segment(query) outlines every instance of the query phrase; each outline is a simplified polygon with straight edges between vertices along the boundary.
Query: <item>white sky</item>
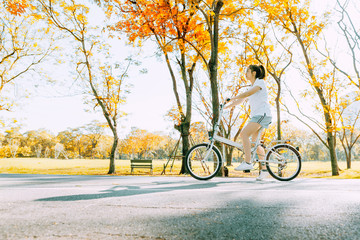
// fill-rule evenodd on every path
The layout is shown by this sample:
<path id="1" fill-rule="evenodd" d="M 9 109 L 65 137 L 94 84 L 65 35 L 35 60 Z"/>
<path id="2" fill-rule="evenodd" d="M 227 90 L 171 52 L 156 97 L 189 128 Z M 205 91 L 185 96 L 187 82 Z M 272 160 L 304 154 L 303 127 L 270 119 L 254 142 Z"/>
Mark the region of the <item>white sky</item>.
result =
<path id="1" fill-rule="evenodd" d="M 129 132 L 131 127 L 135 127 L 152 131 L 159 131 L 168 132 L 173 131 L 173 123 L 165 119 L 165 115 L 175 102 L 169 73 L 165 63 L 158 60 L 155 56 L 151 57 L 154 53 L 152 49 L 148 52 L 144 53 L 143 63 L 141 67 L 148 69 L 148 74 L 137 75 L 129 79 L 132 85 L 131 92 L 128 96 L 126 105 L 122 109 L 129 114 L 126 118 L 119 121 L 121 128 L 119 132 L 120 137 L 124 136 Z M 93 120 L 98 120 L 105 123 L 104 118 L 100 112 L 96 113 L 84 111 L 89 107 L 84 105 L 83 100 L 81 96 L 65 97 L 59 97 L 53 98 L 46 94 L 33 93 L 29 98 L 21 99 L 21 104 L 15 107 L 12 112 L 0 111 L 0 119 L 7 119 L 16 118 L 22 125 L 22 132 L 44 128 L 49 130 L 55 134 L 68 128 L 75 128 L 89 123 Z M 316 8 L 323 9 L 324 1 L 316 0 L 313 4 Z M 329 0 L 327 7 L 331 5 Z M 49 88 L 49 92 L 53 91 Z"/>
<path id="2" fill-rule="evenodd" d="M 146 59 L 141 66 L 148 69 L 148 73 L 129 79 L 129 82 L 134 85 L 130 89 L 131 93 L 127 96 L 127 102 L 121 109 L 129 114 L 125 119 L 120 119 L 119 124 L 123 129 L 119 129 L 119 136 L 129 132 L 131 127 L 135 127 L 152 131 L 161 131 L 168 132 L 172 125 L 171 122 L 166 121 L 164 116 L 171 107 L 174 99 L 171 84 L 166 66 L 155 59 Z M 65 97 L 50 97 L 46 94 L 36 93 L 25 99 L 21 100 L 22 104 L 14 107 L 13 112 L 0 111 L 0 119 L 7 119 L 16 118 L 19 123 L 23 124 L 22 131 L 44 128 L 49 130 L 55 134 L 68 128 L 75 128 L 89 123 L 93 120 L 98 120 L 105 123 L 105 119 L 100 112 L 84 111 L 89 109 L 89 106 L 84 104 L 83 98 L 81 95 Z"/>

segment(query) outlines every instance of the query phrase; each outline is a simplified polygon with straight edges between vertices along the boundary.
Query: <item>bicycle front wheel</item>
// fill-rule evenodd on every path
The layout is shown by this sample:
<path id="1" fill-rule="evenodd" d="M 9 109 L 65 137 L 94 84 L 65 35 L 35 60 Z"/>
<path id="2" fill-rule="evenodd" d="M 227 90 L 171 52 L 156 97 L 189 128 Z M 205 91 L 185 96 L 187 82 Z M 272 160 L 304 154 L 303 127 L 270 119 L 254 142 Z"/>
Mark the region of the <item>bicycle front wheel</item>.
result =
<path id="1" fill-rule="evenodd" d="M 284 144 L 280 144 L 282 145 L 277 145 L 272 148 L 266 157 L 266 167 L 270 175 L 276 179 L 282 181 L 288 181 L 294 179 L 300 173 L 301 167 L 301 158 L 299 152 L 295 148 L 290 145 Z"/>
<path id="2" fill-rule="evenodd" d="M 206 180 L 210 179 L 216 175 L 220 169 L 222 161 L 220 153 L 218 149 L 214 147 L 210 148 L 210 144 L 204 143 L 193 146 L 186 155 L 186 167 L 191 176 L 199 180 Z"/>

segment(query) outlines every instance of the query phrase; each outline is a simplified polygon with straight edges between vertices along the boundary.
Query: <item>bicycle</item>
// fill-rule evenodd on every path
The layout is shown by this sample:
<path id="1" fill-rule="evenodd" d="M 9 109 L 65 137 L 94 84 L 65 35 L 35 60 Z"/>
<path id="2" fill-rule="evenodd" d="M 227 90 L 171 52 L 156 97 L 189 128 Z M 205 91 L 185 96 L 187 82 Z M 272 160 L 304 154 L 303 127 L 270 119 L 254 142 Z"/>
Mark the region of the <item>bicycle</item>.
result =
<path id="1" fill-rule="evenodd" d="M 199 180 L 207 180 L 216 176 L 221 168 L 223 160 L 220 150 L 214 145 L 216 141 L 236 148 L 243 152 L 242 145 L 238 143 L 222 137 L 217 134 L 220 127 L 220 123 L 223 113 L 225 104 L 229 101 L 228 100 L 220 105 L 219 117 L 217 122 L 213 127 L 212 131 L 209 131 L 209 141 L 211 142 L 198 144 L 192 147 L 188 152 L 186 156 L 186 167 L 191 176 Z M 270 175 L 274 178 L 281 181 L 289 181 L 297 177 L 301 169 L 301 157 L 296 148 L 286 142 L 279 143 L 269 148 L 260 142 L 260 138 L 262 130 L 262 127 L 259 131 L 256 141 L 251 143 L 255 145 L 251 149 L 251 163 L 255 165 L 257 163 L 265 164 Z M 264 147 L 265 151 L 265 156 L 264 160 L 256 159 L 256 150 L 260 145 Z"/>

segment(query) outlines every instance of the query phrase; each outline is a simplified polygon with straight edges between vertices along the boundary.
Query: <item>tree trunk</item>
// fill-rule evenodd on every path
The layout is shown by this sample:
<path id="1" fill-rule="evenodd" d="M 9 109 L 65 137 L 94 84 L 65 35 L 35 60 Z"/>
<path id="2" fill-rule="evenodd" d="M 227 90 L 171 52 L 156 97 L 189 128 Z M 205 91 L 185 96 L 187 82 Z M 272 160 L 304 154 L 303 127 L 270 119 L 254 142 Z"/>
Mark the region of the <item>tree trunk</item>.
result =
<path id="1" fill-rule="evenodd" d="M 231 166 L 232 164 L 232 157 L 234 149 L 233 147 L 227 146 L 225 148 L 225 152 L 226 166 Z"/>
<path id="2" fill-rule="evenodd" d="M 213 116 L 213 123 L 214 125 L 217 121 L 219 116 L 219 101 L 218 86 L 217 79 L 218 57 L 218 53 L 219 31 L 219 17 L 220 11 L 223 5 L 223 1 L 218 1 L 215 8 L 214 13 L 214 20 L 211 43 L 211 55 L 209 63 L 211 91 L 212 98 Z"/>
<path id="3" fill-rule="evenodd" d="M 118 137 L 116 136 L 114 136 L 113 146 L 112 147 L 110 155 L 110 161 L 109 170 L 108 174 L 114 174 L 116 173 L 115 168 L 115 154 L 118 142 Z"/>
<path id="4" fill-rule="evenodd" d="M 347 169 L 351 169 L 351 160 L 352 156 L 351 152 L 351 148 L 350 148 L 348 153 L 346 155 Z"/>
<path id="5" fill-rule="evenodd" d="M 181 135 L 182 143 L 182 162 L 181 169 L 179 174 L 183 174 L 187 173 L 186 166 L 186 155 L 189 150 L 190 146 L 189 138 L 191 122 L 192 112 L 192 92 L 194 80 L 193 78 L 193 74 L 196 64 L 196 60 L 192 65 L 186 72 L 186 61 L 185 54 L 181 50 L 181 61 L 177 60 L 181 70 L 181 76 L 184 84 L 186 95 L 186 113 L 184 114 L 180 100 L 177 88 L 176 79 L 173 71 L 171 66 L 169 58 L 166 52 L 164 52 L 165 58 L 171 77 L 173 85 L 173 90 L 176 100 L 179 112 L 181 117 L 180 121 L 181 121 L 179 125 L 174 125 L 175 129 L 179 131 Z M 186 76 L 187 72 L 189 77 Z"/>
<path id="6" fill-rule="evenodd" d="M 329 145 L 329 149 L 331 161 L 332 172 L 332 176 L 338 176 L 339 174 L 339 170 L 337 160 L 336 150 L 336 146 L 334 136 L 330 133 L 328 133 L 328 138 L 327 140 Z"/>
<path id="7" fill-rule="evenodd" d="M 117 134 L 117 130 L 116 125 L 117 125 L 115 120 L 114 118 L 114 122 L 111 126 L 111 122 L 109 118 L 109 124 L 111 128 L 112 132 L 114 136 L 114 140 L 113 144 L 111 148 L 110 157 L 110 163 L 109 170 L 108 174 L 112 174 L 116 173 L 115 170 L 115 155 L 119 140 L 119 138 Z"/>
<path id="8" fill-rule="evenodd" d="M 282 139 L 281 134 L 281 124 L 280 107 L 280 99 L 281 87 L 280 82 L 276 82 L 278 83 L 278 90 L 277 95 L 275 100 L 276 102 L 277 119 L 277 140 L 281 140 Z"/>
<path id="9" fill-rule="evenodd" d="M 218 53 L 219 31 L 219 17 L 221 9 L 223 5 L 223 1 L 218 1 L 216 4 L 214 11 L 213 22 L 213 28 L 210 33 L 211 39 L 211 55 L 210 60 L 208 65 L 209 67 L 209 71 L 211 90 L 212 99 L 213 121 L 213 126 L 215 125 L 218 120 L 219 116 L 219 96 L 218 89 L 217 76 L 218 70 L 217 72 L 218 64 Z M 221 145 L 218 141 L 214 144 L 220 149 L 221 149 Z M 219 174 L 221 177 L 223 170 L 222 172 L 222 168 L 220 172 L 219 170 Z"/>
<path id="10" fill-rule="evenodd" d="M 182 145 L 182 164 L 181 169 L 179 174 L 183 174 L 187 173 L 186 168 L 186 155 L 189 150 L 190 146 L 189 138 L 190 126 L 190 122 L 183 122 L 179 125 L 174 127 L 176 128 L 175 129 L 179 131 L 181 133 Z"/>
<path id="11" fill-rule="evenodd" d="M 315 87 L 321 102 L 323 108 L 325 121 L 327 134 L 327 140 L 330 156 L 332 171 L 332 176 L 338 176 L 339 174 L 339 170 L 337 161 L 336 148 L 336 135 L 334 134 L 332 129 L 333 125 L 331 117 L 329 112 L 329 108 L 330 108 L 327 104 L 325 98 L 321 89 L 317 87 Z"/>
<path id="12" fill-rule="evenodd" d="M 353 145 L 351 140 L 350 144 L 347 139 L 347 133 L 345 129 L 343 129 L 343 136 L 339 136 L 339 138 L 341 142 L 343 149 L 345 153 L 347 166 L 347 169 L 351 169 L 352 150 Z M 352 133 L 350 133 L 350 139 L 352 139 Z M 355 143 L 357 142 L 357 138 L 354 142 Z M 344 124 L 343 125 L 344 127 Z"/>

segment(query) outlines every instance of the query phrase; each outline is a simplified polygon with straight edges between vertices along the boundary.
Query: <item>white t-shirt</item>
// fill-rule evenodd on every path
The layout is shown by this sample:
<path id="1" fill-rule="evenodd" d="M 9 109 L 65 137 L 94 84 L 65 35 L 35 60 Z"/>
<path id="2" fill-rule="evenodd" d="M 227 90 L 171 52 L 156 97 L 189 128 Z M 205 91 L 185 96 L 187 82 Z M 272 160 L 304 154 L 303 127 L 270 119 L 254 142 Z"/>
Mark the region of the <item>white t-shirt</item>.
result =
<path id="1" fill-rule="evenodd" d="M 251 111 L 250 117 L 252 117 L 258 115 L 265 115 L 271 117 L 271 112 L 270 105 L 268 99 L 268 93 L 266 85 L 264 80 L 262 79 L 256 79 L 252 87 L 257 86 L 259 86 L 261 89 L 254 94 L 248 97 Z"/>

